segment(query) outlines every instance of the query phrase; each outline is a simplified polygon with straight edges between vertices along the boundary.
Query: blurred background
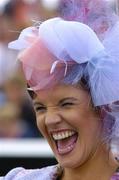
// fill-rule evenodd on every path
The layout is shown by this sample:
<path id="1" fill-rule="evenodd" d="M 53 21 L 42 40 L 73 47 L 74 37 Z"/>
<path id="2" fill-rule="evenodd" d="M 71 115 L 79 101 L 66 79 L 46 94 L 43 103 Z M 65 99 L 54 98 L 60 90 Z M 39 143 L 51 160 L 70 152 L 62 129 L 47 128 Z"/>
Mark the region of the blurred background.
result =
<path id="1" fill-rule="evenodd" d="M 7 45 L 11 41 L 16 39 L 21 31 L 23 29 L 39 21 L 43 21 L 51 17 L 57 17 L 60 0 L 0 0 L 0 161 L 2 165 L 0 167 L 0 175 L 4 175 L 6 173 L 12 168 L 19 166 L 22 166 L 26 168 L 38 168 L 48 165 L 56 163 L 52 153 L 49 147 L 37 129 L 36 124 L 35 115 L 30 98 L 26 91 L 26 86 L 23 79 L 22 74 L 19 67 L 19 63 L 16 59 L 18 52 L 14 50 L 8 49 Z M 119 14 L 119 0 L 108 0 L 111 6 L 116 13 Z"/>

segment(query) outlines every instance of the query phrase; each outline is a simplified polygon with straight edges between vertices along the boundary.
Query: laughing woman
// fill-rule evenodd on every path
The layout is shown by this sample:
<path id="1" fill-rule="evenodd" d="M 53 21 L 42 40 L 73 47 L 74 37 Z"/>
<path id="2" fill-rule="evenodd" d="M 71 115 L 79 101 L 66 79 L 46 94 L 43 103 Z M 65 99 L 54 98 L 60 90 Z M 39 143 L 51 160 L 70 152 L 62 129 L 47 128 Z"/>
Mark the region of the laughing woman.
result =
<path id="1" fill-rule="evenodd" d="M 47 140 L 58 162 L 58 165 L 35 170 L 26 170 L 22 168 L 17 168 L 8 173 L 5 178 L 7 180 L 39 180 L 54 180 L 58 179 L 63 180 L 118 180 L 119 176 L 116 172 L 119 165 L 119 98 L 119 62 L 118 58 L 113 57 L 107 54 L 106 50 L 92 29 L 85 24 L 73 21 L 66 21 L 59 18 L 54 18 L 46 21 L 36 27 L 30 27 L 22 31 L 18 40 L 10 43 L 8 47 L 19 50 L 22 50 L 18 58 L 20 61 L 28 86 L 28 90 L 32 98 L 37 119 L 37 125 L 39 130 Z"/>

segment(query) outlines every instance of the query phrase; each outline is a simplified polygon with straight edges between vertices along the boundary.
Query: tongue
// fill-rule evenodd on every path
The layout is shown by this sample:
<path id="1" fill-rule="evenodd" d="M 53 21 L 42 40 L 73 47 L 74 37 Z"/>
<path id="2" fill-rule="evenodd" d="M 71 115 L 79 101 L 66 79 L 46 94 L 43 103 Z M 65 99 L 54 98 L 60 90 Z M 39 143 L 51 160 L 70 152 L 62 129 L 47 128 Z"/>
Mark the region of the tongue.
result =
<path id="1" fill-rule="evenodd" d="M 72 136 L 62 140 L 58 140 L 57 143 L 58 150 L 59 149 L 64 149 L 72 145 L 76 142 L 77 138 L 77 134 L 76 134 Z"/>

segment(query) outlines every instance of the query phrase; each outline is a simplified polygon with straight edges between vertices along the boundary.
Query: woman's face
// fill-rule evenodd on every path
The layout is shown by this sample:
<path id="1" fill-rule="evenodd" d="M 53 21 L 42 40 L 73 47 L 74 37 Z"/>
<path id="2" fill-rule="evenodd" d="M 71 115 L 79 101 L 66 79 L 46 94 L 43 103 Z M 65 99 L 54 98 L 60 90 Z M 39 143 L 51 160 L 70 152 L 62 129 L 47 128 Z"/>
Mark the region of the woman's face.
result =
<path id="1" fill-rule="evenodd" d="M 90 102 L 91 98 L 87 91 L 82 90 L 82 89 L 67 85 L 59 85 L 49 90 L 43 90 L 38 92 L 34 100 L 34 106 L 36 113 L 37 121 L 37 125 L 42 134 L 46 138 L 54 153 L 56 158 L 61 166 L 69 168 L 70 167 L 74 168 L 79 166 L 88 160 L 96 150 L 99 143 L 100 136 L 101 132 L 101 121 L 98 114 L 94 110 Z"/>

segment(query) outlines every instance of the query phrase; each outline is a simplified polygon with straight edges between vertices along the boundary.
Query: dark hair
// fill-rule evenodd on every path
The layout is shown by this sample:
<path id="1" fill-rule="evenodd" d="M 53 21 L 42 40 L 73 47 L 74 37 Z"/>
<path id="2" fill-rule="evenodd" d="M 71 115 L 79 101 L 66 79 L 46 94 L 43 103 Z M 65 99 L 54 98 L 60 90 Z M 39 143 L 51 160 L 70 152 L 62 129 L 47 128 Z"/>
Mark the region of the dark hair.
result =
<path id="1" fill-rule="evenodd" d="M 27 91 L 29 95 L 31 98 L 32 99 L 34 99 L 36 97 L 36 93 L 32 90 L 31 90 L 29 85 L 27 83 Z"/>
<path id="2" fill-rule="evenodd" d="M 13 17 L 16 10 L 16 9 L 20 7 L 20 5 L 25 5 L 25 2 L 22 0 L 12 0 L 10 1 L 5 5 L 4 10 L 4 14 L 9 17 Z"/>

